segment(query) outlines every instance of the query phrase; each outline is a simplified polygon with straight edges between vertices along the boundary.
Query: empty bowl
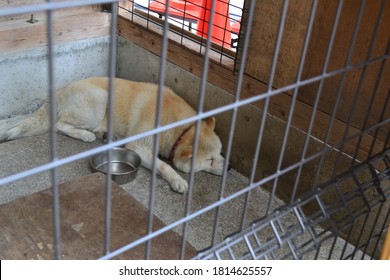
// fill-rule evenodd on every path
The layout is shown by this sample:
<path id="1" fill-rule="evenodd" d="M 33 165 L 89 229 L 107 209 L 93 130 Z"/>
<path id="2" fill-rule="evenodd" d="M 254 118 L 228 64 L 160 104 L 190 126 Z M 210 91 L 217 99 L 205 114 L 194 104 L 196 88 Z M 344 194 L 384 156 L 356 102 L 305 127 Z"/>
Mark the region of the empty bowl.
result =
<path id="1" fill-rule="evenodd" d="M 98 154 L 92 157 L 90 161 L 90 164 L 94 172 L 101 172 L 107 175 L 108 167 L 110 165 L 111 176 L 112 180 L 119 184 L 125 184 L 135 179 L 137 175 L 139 167 L 141 164 L 141 159 L 139 155 L 134 151 L 123 148 L 116 147 L 111 150 L 111 155 L 110 164 L 108 164 L 107 159 L 107 154 L 106 152 Z"/>

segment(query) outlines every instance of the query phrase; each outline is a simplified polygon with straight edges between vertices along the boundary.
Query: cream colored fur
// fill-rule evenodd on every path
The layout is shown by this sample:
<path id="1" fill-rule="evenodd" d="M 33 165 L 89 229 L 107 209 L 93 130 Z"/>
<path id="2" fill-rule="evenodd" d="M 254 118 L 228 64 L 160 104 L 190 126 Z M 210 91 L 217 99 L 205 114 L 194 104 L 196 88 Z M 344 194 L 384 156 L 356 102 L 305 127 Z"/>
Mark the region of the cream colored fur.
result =
<path id="1" fill-rule="evenodd" d="M 56 127 L 58 131 L 86 142 L 93 142 L 96 138 L 96 133 L 103 133 L 107 131 L 107 119 L 108 79 L 104 77 L 96 77 L 74 82 L 58 91 L 57 98 L 57 120 Z M 120 79 L 114 79 L 115 98 L 114 102 L 113 125 L 114 136 L 119 139 L 153 129 L 155 124 L 155 114 L 158 88 L 155 84 L 136 82 Z M 214 132 L 215 122 L 214 117 L 201 122 L 198 150 L 195 161 L 194 171 L 207 171 L 218 175 L 222 174 L 224 159 L 221 155 L 221 141 Z M 10 140 L 22 137 L 36 135 L 49 130 L 48 102 L 45 102 L 37 111 L 29 115 L 0 121 L 0 140 Z M 170 89 L 164 86 L 161 119 L 161 126 L 193 116 L 197 113 L 181 98 Z M 193 126 L 183 135 L 176 148 L 172 164 L 178 169 L 189 173 L 191 165 L 193 142 L 195 127 Z M 188 183 L 169 165 L 157 158 L 157 170 L 162 177 L 169 182 L 173 190 L 184 193 L 188 188 Z M 126 148 L 136 151 L 141 157 L 143 166 L 150 169 L 153 161 L 153 137 L 149 137 L 127 144 Z M 159 139 L 159 152 L 162 157 L 168 158 L 174 144 L 186 128 L 182 126 L 161 133 Z"/>

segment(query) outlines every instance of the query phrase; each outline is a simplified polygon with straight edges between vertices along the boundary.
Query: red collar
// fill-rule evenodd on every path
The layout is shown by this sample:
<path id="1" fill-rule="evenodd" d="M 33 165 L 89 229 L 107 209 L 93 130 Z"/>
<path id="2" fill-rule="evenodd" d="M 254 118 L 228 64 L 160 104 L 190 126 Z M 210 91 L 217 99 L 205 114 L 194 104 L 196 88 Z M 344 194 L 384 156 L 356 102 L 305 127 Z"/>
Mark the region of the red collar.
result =
<path id="1" fill-rule="evenodd" d="M 177 139 L 172 147 L 171 151 L 169 155 L 169 160 L 172 161 L 173 161 L 173 160 L 175 153 L 177 147 L 184 136 L 190 129 L 192 126 L 192 125 L 190 126 L 184 130 L 181 134 Z"/>

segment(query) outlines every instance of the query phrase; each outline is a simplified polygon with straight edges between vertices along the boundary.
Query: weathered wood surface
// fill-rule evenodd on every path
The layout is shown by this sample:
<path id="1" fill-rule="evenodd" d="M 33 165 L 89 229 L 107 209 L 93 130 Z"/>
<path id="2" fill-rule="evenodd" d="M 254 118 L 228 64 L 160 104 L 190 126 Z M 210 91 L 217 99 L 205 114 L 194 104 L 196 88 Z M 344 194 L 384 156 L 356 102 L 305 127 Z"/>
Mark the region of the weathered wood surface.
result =
<path id="1" fill-rule="evenodd" d="M 105 177 L 99 173 L 95 173 L 64 184 L 60 185 L 61 227 L 61 241 L 62 249 L 61 258 L 66 259 L 95 259 L 100 257 L 104 254 L 105 220 Z M 52 193 L 51 188 L 0 206 L 0 259 L 53 259 L 54 255 L 53 247 L 53 228 Z M 146 235 L 148 217 L 148 210 L 116 184 L 113 181 L 112 192 L 111 240 L 111 250 L 119 248 Z M 151 259 L 178 259 L 182 240 L 176 233 L 170 231 L 152 240 Z M 145 245 L 143 244 L 119 256 L 118 259 L 143 259 L 145 255 Z M 195 249 L 187 243 L 186 250 L 186 257 L 191 259 L 196 253 Z M 154 230 L 164 226 L 163 222 L 154 216 Z"/>

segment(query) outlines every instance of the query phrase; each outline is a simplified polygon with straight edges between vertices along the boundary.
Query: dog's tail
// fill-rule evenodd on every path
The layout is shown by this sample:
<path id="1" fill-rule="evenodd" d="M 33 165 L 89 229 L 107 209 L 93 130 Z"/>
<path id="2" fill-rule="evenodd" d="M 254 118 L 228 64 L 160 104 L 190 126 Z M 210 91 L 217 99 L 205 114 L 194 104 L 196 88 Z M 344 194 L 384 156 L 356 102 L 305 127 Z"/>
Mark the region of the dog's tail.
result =
<path id="1" fill-rule="evenodd" d="M 23 116 L 18 116 L 13 118 L 1 120 L 0 123 L 0 140 L 12 140 L 17 139 L 23 137 L 36 135 L 41 134 L 48 131 L 50 122 L 49 119 L 49 106 L 48 102 L 44 102 L 44 103 L 38 110 L 33 113 Z"/>

